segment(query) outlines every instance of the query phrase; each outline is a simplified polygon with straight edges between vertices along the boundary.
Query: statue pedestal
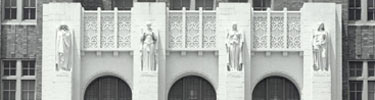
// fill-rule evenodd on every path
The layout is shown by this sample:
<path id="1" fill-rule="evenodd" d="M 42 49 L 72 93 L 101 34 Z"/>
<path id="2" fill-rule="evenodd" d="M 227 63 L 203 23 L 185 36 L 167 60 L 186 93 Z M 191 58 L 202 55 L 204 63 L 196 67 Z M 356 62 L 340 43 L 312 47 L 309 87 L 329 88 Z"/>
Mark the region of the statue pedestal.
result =
<path id="1" fill-rule="evenodd" d="M 54 100 L 70 100 L 72 96 L 72 73 L 67 71 L 58 71 L 57 73 L 56 71 L 56 75 L 53 81 L 51 82 L 54 84 L 54 88 L 51 90 L 56 91 L 52 93 L 57 93 L 61 95 L 56 95 L 55 97 L 56 99 Z M 62 90 L 64 91 L 61 91 Z"/>
<path id="2" fill-rule="evenodd" d="M 331 76 L 330 71 L 314 71 L 313 74 L 312 87 L 313 95 L 312 100 L 330 100 L 331 98 Z"/>
<path id="3" fill-rule="evenodd" d="M 227 99 L 225 100 L 245 100 L 245 94 L 244 96 L 245 91 L 244 76 L 244 72 L 242 71 L 238 72 L 228 72 L 227 75 L 226 85 L 227 93 Z"/>
<path id="4" fill-rule="evenodd" d="M 141 72 L 140 76 L 137 83 L 136 82 L 138 89 L 137 93 L 140 98 L 140 99 L 145 100 L 158 100 L 158 73 L 156 72 Z"/>

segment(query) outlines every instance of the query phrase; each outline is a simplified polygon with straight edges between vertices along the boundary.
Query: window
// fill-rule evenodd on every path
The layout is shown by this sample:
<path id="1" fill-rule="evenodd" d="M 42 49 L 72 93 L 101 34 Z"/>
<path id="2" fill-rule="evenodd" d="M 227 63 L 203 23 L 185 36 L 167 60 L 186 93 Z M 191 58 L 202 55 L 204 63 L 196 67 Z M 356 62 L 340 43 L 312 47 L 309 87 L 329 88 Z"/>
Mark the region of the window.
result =
<path id="1" fill-rule="evenodd" d="M 15 76 L 16 74 L 16 61 L 14 60 L 11 60 L 7 61 L 3 61 L 3 69 L 4 67 L 3 74 L 5 76 Z"/>
<path id="2" fill-rule="evenodd" d="M 184 7 L 188 10 L 190 9 L 190 0 L 171 0 L 170 3 L 170 9 L 173 10 L 182 10 L 183 6 Z"/>
<path id="3" fill-rule="evenodd" d="M 349 65 L 349 71 L 350 75 L 348 76 L 353 77 L 357 77 L 362 76 L 362 71 L 363 63 L 361 62 L 350 62 Z"/>
<path id="4" fill-rule="evenodd" d="M 35 61 L 22 61 L 22 75 L 30 75 L 28 76 L 32 75 L 35 75 Z"/>
<path id="5" fill-rule="evenodd" d="M 229 0 L 229 2 L 248 2 L 248 0 Z"/>
<path id="6" fill-rule="evenodd" d="M 374 73 L 375 67 L 375 61 L 369 61 L 366 60 L 362 61 L 350 61 L 349 64 L 349 93 L 350 91 L 349 97 L 350 99 L 348 100 L 362 100 L 362 98 L 370 98 L 367 100 L 375 100 L 375 77 Z M 368 71 L 364 70 L 362 69 L 368 69 Z M 364 84 L 366 82 L 369 84 Z M 366 94 L 361 94 L 364 93 Z"/>
<path id="7" fill-rule="evenodd" d="M 16 96 L 16 81 L 14 80 L 4 80 L 3 83 L 3 89 L 2 94 L 3 92 L 3 99 L 1 100 L 15 100 Z"/>
<path id="8" fill-rule="evenodd" d="M 266 9 L 271 7 L 271 0 L 253 0 L 253 9 L 256 10 L 266 10 Z"/>
<path id="9" fill-rule="evenodd" d="M 3 60 L 2 66 L 3 72 L 2 80 L 1 80 L 3 84 L 1 84 L 3 88 L 2 89 L 1 91 L 2 95 L 1 100 L 17 100 L 14 98 L 21 98 L 21 100 L 35 100 L 35 60 L 21 60 L 18 59 L 14 60 Z M 17 74 L 22 74 L 23 75 L 19 75 Z"/>
<path id="10" fill-rule="evenodd" d="M 112 10 L 116 7 L 120 10 L 130 10 L 133 6 L 133 0 L 81 0 L 81 2 L 82 6 L 86 9 L 84 10 L 97 10 L 98 6 L 99 7 L 104 10 Z"/>
<path id="11" fill-rule="evenodd" d="M 156 2 L 156 0 L 138 0 L 138 2 Z"/>
<path id="12" fill-rule="evenodd" d="M 214 5 L 214 1 L 212 0 L 196 0 L 195 2 L 196 8 L 194 9 L 199 10 L 199 7 L 202 7 L 203 10 L 213 10 Z"/>
<path id="13" fill-rule="evenodd" d="M 375 96 L 374 98 L 375 94 L 375 81 L 371 82 L 369 82 L 368 85 L 369 85 L 368 92 L 368 99 L 371 100 L 375 100 Z"/>
<path id="14" fill-rule="evenodd" d="M 360 20 L 361 18 L 361 0 L 349 0 L 349 20 Z"/>
<path id="15" fill-rule="evenodd" d="M 351 81 L 350 83 L 349 81 L 350 89 L 350 100 L 361 100 L 362 98 L 362 85 L 363 85 L 361 81 Z"/>
<path id="16" fill-rule="evenodd" d="M 375 62 L 371 61 L 372 62 L 368 62 L 368 75 L 369 77 L 374 76 L 375 76 Z"/>
<path id="17" fill-rule="evenodd" d="M 35 4 L 36 6 L 35 0 L 23 0 L 23 18 L 26 19 L 35 19 L 36 12 L 36 8 Z"/>
<path id="18" fill-rule="evenodd" d="M 4 7 L 2 8 L 4 12 L 3 11 L 4 16 L 4 20 L 15 20 L 19 21 L 26 20 L 32 20 L 36 19 L 36 0 L 4 0 Z"/>
<path id="19" fill-rule="evenodd" d="M 4 7 L 4 13 L 5 17 L 3 18 L 8 19 L 16 19 L 17 13 L 17 0 L 5 0 Z"/>
<path id="20" fill-rule="evenodd" d="M 22 100 L 34 100 L 35 92 L 35 81 L 33 80 L 25 80 L 23 81 L 22 82 Z"/>
<path id="21" fill-rule="evenodd" d="M 374 20 L 375 18 L 375 3 L 374 5 L 375 1 L 375 0 L 368 0 L 368 20 Z"/>

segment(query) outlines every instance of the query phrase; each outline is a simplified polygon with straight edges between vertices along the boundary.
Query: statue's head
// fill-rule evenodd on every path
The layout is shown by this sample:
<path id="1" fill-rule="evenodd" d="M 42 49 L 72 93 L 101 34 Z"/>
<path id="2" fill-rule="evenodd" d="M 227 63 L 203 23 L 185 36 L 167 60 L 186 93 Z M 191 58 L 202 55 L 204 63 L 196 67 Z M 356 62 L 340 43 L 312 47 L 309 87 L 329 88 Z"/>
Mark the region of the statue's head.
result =
<path id="1" fill-rule="evenodd" d="M 64 25 L 60 25 L 59 30 L 68 31 L 69 29 L 67 25 L 63 24 Z"/>
<path id="2" fill-rule="evenodd" d="M 325 31 L 324 23 L 322 21 L 319 25 L 318 30 L 319 31 Z"/>
<path id="3" fill-rule="evenodd" d="M 151 29 L 152 23 L 151 22 L 147 22 L 146 25 L 148 29 Z"/>
<path id="4" fill-rule="evenodd" d="M 232 24 L 232 28 L 233 30 L 237 30 L 237 23 L 233 22 Z"/>

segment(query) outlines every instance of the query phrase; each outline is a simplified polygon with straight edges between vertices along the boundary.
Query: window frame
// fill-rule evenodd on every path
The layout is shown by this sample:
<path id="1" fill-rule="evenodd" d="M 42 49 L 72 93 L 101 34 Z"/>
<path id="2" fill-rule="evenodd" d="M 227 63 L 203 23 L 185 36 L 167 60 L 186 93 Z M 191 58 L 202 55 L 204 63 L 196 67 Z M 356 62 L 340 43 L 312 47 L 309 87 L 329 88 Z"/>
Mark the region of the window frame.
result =
<path id="1" fill-rule="evenodd" d="M 24 7 L 23 2 L 25 1 L 21 0 L 16 0 L 16 9 L 17 13 L 16 15 L 16 19 L 5 19 L 5 6 L 3 6 L 0 8 L 1 10 L 1 25 L 36 25 L 37 23 L 36 24 L 38 17 L 38 0 L 35 0 L 35 19 L 24 19 L 23 16 L 23 9 Z M 1 5 L 5 5 L 5 2 L 1 2 Z"/>
<path id="2" fill-rule="evenodd" d="M 3 59 L 0 61 L 1 67 L 1 72 L 0 77 L 1 75 L 0 83 L 3 83 L 3 82 L 8 80 L 15 81 L 16 81 L 16 93 L 15 91 L 16 98 L 22 98 L 22 81 L 34 81 L 34 100 L 36 100 L 37 85 L 36 74 L 36 67 L 37 63 L 35 58 L 31 58 L 27 59 Z M 4 64 L 3 61 L 12 61 L 15 60 L 16 62 L 16 75 L 10 76 L 4 76 L 3 73 L 4 66 L 2 65 Z M 35 74 L 31 76 L 30 75 L 28 76 L 22 75 L 22 62 L 24 61 L 35 61 L 34 65 L 35 67 Z M 3 95 L 4 87 L 3 88 L 2 84 L 1 84 L 0 89 L 0 95 Z M 3 96 L 0 99 L 1 100 L 3 100 Z"/>
<path id="3" fill-rule="evenodd" d="M 264 9 L 261 10 L 257 10 L 253 8 L 255 8 L 254 4 L 254 0 L 250 0 L 252 1 L 251 5 L 252 7 L 255 11 L 266 11 L 268 8 L 272 10 L 273 8 L 273 6 L 274 0 L 269 0 L 270 4 L 270 7 L 267 7 L 263 10 Z M 256 7 L 259 8 L 263 8 L 261 7 Z M 265 0 L 261 0 L 259 1 L 263 1 Z M 263 5 L 264 5 L 264 4 L 263 3 Z"/>
<path id="4" fill-rule="evenodd" d="M 199 6 L 198 8 L 196 2 L 198 1 L 196 0 L 189 0 L 189 6 L 184 8 L 186 9 L 184 10 L 197 11 L 199 10 Z M 176 9 L 172 8 L 174 7 L 173 5 L 174 1 L 177 1 L 175 0 L 168 0 L 169 2 L 168 1 L 169 7 L 168 5 L 168 10 L 175 10 L 173 11 L 179 10 L 183 10 L 184 7 L 181 7 L 181 9 Z M 213 2 L 212 7 L 213 5 L 212 9 L 206 9 L 203 7 L 202 6 L 202 10 L 208 11 L 212 11 L 216 10 L 217 4 L 216 6 L 217 0 L 212 0 Z M 180 0 L 183 1 L 185 0 Z M 207 0 L 202 0 L 205 1 Z M 181 6 L 183 5 L 182 3 Z"/>
<path id="5" fill-rule="evenodd" d="M 375 76 L 369 76 L 369 64 L 370 62 L 375 63 L 375 60 L 348 60 L 347 64 L 347 68 L 349 69 L 350 67 L 350 63 L 353 62 L 361 62 L 362 64 L 362 75 L 357 77 L 351 76 L 350 75 L 350 71 L 351 70 L 347 70 L 347 76 L 349 77 L 348 80 L 349 84 L 348 85 L 349 87 L 347 92 L 349 95 L 347 96 L 349 100 L 350 100 L 350 92 L 351 94 L 350 87 L 350 82 L 362 82 L 362 93 L 361 98 L 368 98 L 369 96 L 369 83 L 371 82 L 375 82 Z M 374 90 L 373 92 L 375 92 Z M 363 94 L 364 93 L 366 94 Z"/>
<path id="6" fill-rule="evenodd" d="M 36 1 L 38 0 L 34 0 L 34 4 L 35 2 L 34 7 L 30 6 L 33 5 L 29 2 L 32 0 L 22 0 L 22 19 L 25 20 L 35 20 L 36 18 L 37 9 L 36 8 L 37 2 Z M 28 17 L 30 17 L 26 19 L 24 13 L 25 15 L 25 11 L 27 11 L 24 9 L 30 9 L 28 10 L 33 9 L 34 9 L 34 13 L 35 13 L 34 19 L 31 19 L 32 16 L 30 15 L 31 13 L 30 11 Z M 28 1 L 29 5 L 28 3 L 28 6 L 25 6 L 24 2 L 27 1 Z"/>

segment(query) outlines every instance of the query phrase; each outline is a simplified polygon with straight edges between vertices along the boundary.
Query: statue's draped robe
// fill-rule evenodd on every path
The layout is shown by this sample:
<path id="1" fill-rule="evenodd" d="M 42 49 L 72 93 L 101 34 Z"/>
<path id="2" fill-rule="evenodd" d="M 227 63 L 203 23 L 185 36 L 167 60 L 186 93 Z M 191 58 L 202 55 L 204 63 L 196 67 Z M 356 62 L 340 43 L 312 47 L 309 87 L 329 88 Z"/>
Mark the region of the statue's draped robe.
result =
<path id="1" fill-rule="evenodd" d="M 73 61 L 71 61 L 72 53 L 72 36 L 71 32 L 62 30 L 58 30 L 57 32 L 56 41 L 56 60 L 57 70 L 61 70 L 70 71 L 71 69 L 71 65 L 69 64 Z"/>
<path id="2" fill-rule="evenodd" d="M 328 45 L 327 41 L 328 37 L 328 32 L 324 31 L 317 31 L 314 33 L 313 42 L 313 47 L 314 63 L 314 70 L 328 70 L 327 59 L 328 54 L 327 49 Z"/>
<path id="3" fill-rule="evenodd" d="M 243 38 L 244 38 L 242 34 L 236 31 L 231 31 L 233 32 L 229 32 L 227 38 L 227 48 L 229 56 L 228 69 L 232 71 L 238 71 L 242 70 L 242 54 Z"/>
<path id="4" fill-rule="evenodd" d="M 144 32 L 141 40 L 143 44 L 142 45 L 142 70 L 147 71 L 155 71 L 156 69 L 156 53 L 157 33 L 151 31 L 148 31 Z"/>

